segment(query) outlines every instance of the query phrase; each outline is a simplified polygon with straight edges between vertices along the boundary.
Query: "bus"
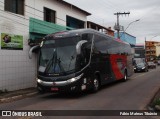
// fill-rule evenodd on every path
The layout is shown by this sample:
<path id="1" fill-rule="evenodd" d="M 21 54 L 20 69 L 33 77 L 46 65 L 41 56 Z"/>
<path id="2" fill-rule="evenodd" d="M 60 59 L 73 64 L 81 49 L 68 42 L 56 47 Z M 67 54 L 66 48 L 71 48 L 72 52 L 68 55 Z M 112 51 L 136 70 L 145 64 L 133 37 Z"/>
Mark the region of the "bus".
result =
<path id="1" fill-rule="evenodd" d="M 56 93 L 65 92 L 77 92 L 81 91 L 90 90 L 93 92 L 97 92 L 103 84 L 104 85 L 110 83 L 114 81 L 121 80 L 126 81 L 128 77 L 132 75 L 134 71 L 133 66 L 133 60 L 134 54 L 130 45 L 131 44 L 116 39 L 113 37 L 92 29 L 78 29 L 76 30 L 72 30 L 63 32 L 59 32 L 47 35 L 48 36 L 44 37 L 40 45 L 39 46 L 35 46 L 30 49 L 29 56 L 31 56 L 33 51 L 36 49 L 39 51 L 38 56 L 37 85 L 37 87 L 40 92 L 58 92 Z"/>

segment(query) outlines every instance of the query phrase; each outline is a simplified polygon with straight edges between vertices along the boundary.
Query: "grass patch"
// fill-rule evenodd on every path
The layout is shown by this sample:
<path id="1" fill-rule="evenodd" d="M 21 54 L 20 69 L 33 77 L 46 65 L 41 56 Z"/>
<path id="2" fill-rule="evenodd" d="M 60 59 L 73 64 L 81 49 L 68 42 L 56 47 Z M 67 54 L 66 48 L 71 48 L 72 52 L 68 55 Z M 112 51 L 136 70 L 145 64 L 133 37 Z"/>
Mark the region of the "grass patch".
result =
<path id="1" fill-rule="evenodd" d="M 158 105 L 160 105 L 160 98 L 156 98 L 153 102 L 153 106 Z"/>

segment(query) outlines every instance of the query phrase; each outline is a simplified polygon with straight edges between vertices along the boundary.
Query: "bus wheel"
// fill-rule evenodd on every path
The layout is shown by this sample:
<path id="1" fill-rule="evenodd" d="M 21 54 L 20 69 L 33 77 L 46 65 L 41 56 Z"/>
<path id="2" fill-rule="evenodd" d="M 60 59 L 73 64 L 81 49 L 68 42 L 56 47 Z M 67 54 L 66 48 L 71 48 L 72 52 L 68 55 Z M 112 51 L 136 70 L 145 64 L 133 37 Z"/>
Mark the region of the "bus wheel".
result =
<path id="1" fill-rule="evenodd" d="M 124 72 L 124 76 L 123 80 L 124 82 L 127 81 L 127 71 Z"/>
<path id="2" fill-rule="evenodd" d="M 44 94 L 45 93 L 44 89 L 40 88 L 42 87 L 37 87 L 38 93 L 40 94 Z"/>
<path id="3" fill-rule="evenodd" d="M 94 93 L 98 91 L 100 86 L 100 83 L 97 77 L 96 76 L 93 82 L 93 86 L 92 91 Z"/>

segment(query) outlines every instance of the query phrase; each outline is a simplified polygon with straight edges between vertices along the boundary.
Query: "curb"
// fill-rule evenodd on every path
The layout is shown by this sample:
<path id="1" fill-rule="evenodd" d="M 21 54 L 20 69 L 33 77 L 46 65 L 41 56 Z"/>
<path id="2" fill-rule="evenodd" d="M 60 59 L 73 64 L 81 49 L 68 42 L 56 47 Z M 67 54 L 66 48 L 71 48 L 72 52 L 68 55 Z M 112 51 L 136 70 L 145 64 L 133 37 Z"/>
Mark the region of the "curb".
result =
<path id="1" fill-rule="evenodd" d="M 147 109 L 151 111 L 157 111 L 155 110 L 160 111 L 160 108 L 158 104 L 157 107 L 158 105 L 158 110 L 155 104 L 154 108 L 152 105 L 151 107 L 151 105 L 156 97 L 160 90 L 160 88 L 157 88 L 157 90 L 153 97 L 151 99 L 147 106 Z"/>
<path id="2" fill-rule="evenodd" d="M 0 103 L 4 103 L 9 102 L 15 100 L 23 99 L 23 98 L 32 96 L 38 94 L 38 92 L 30 92 L 32 93 L 23 94 L 15 96 L 4 98 L 0 99 Z"/>

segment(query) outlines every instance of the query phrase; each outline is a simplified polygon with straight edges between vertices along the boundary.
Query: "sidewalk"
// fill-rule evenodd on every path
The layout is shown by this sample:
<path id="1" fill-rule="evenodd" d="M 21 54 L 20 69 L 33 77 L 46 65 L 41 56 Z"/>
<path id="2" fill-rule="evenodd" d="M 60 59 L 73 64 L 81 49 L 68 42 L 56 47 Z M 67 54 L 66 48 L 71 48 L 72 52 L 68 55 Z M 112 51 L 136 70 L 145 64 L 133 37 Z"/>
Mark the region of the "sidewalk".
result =
<path id="1" fill-rule="evenodd" d="M 11 102 L 12 101 L 21 99 L 27 97 L 32 96 L 38 94 L 37 90 L 34 86 L 33 88 L 30 88 L 18 90 L 9 92 L 1 93 L 0 94 L 0 103 L 4 103 Z"/>

